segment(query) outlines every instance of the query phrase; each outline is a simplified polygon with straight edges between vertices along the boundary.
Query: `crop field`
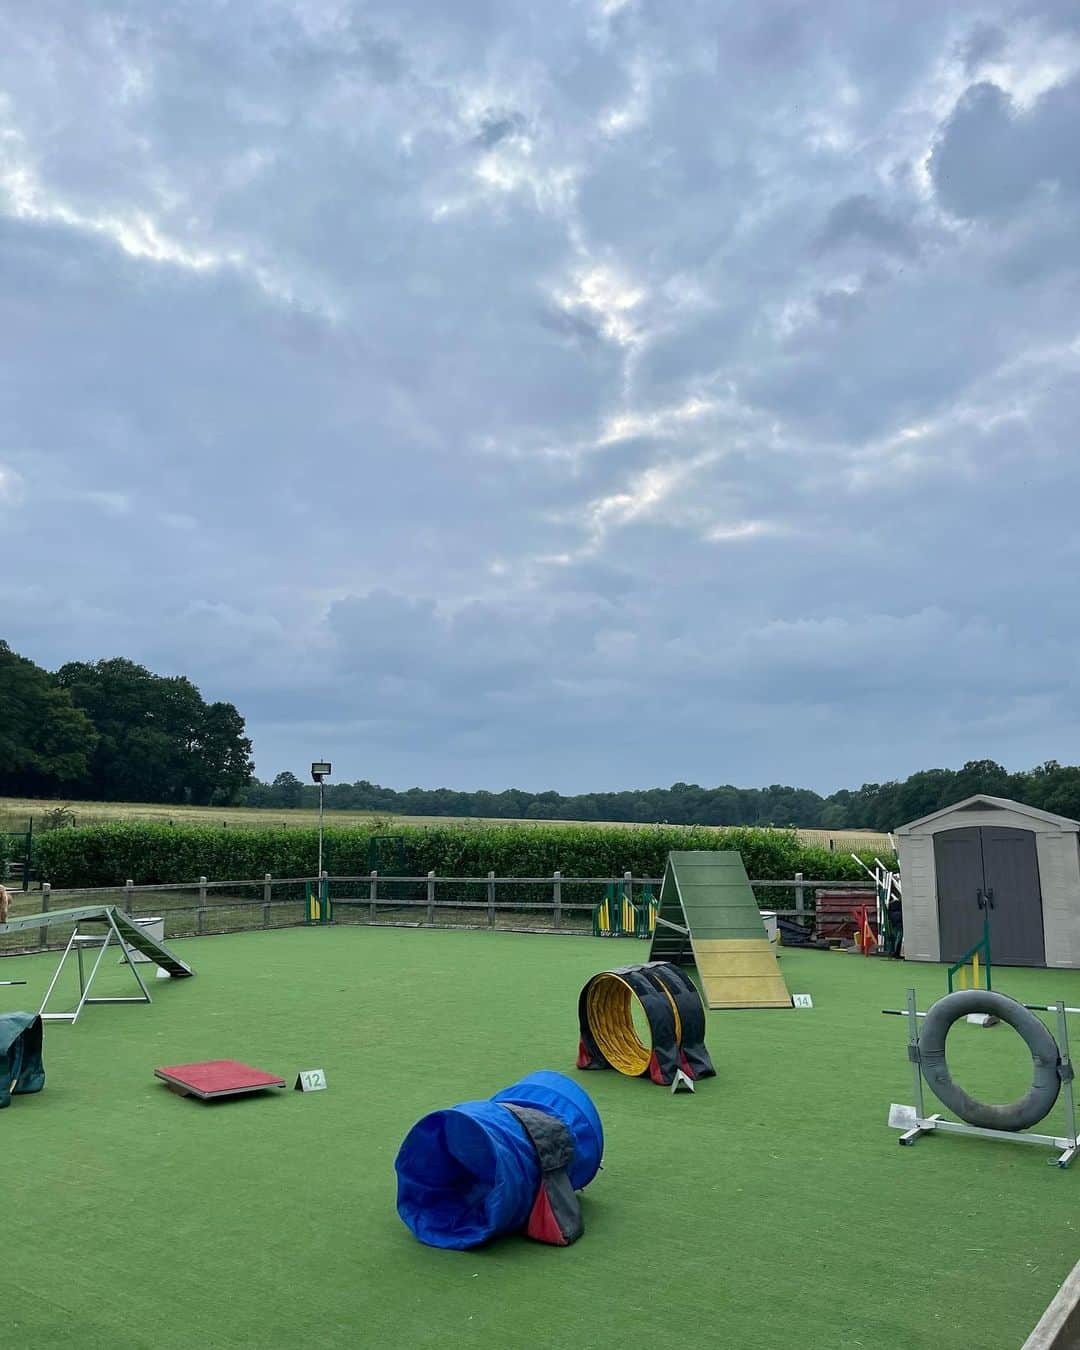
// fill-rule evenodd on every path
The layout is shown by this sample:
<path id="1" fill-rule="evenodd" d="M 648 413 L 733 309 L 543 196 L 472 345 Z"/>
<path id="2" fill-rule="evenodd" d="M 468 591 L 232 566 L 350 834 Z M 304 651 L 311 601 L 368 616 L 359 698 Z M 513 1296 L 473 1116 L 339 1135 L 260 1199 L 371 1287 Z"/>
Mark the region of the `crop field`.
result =
<path id="1" fill-rule="evenodd" d="M 134 821 L 217 824 L 227 828 L 310 827 L 317 823 L 318 811 L 306 809 L 192 807 L 154 804 L 103 802 L 69 802 L 0 797 L 0 832 L 24 831 L 31 817 L 37 830 L 50 812 L 66 807 L 78 825 L 95 825 L 119 820 Z M 648 823 L 635 825 L 631 822 L 581 822 L 562 820 L 512 820 L 495 818 L 387 815 L 383 812 L 327 811 L 324 817 L 328 828 L 376 822 L 387 824 L 445 826 L 456 823 L 501 825 L 560 826 L 585 823 L 600 828 L 651 828 Z M 801 829 L 796 831 L 802 843 L 841 852 L 854 851 L 885 852 L 890 849 L 888 835 L 876 831 Z"/>

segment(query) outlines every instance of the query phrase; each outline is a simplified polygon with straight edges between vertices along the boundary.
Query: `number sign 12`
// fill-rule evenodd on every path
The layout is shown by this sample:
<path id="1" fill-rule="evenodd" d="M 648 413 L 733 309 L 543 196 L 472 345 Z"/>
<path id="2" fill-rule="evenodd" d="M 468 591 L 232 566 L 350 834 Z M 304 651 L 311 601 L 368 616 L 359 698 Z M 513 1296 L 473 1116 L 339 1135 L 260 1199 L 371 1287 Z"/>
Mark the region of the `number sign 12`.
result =
<path id="1" fill-rule="evenodd" d="M 324 1069 L 312 1069 L 304 1071 L 300 1071 L 294 1085 L 294 1090 L 300 1090 L 306 1092 L 321 1090 L 326 1090 L 327 1084 Z"/>

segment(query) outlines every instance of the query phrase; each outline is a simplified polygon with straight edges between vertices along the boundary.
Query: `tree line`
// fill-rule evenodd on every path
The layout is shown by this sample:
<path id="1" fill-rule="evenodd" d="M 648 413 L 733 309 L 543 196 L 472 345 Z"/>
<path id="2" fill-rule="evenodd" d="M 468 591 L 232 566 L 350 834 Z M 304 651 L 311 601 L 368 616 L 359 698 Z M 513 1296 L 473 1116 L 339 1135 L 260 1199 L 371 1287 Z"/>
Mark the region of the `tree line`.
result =
<path id="1" fill-rule="evenodd" d="M 235 805 L 253 776 L 252 746 L 242 717 L 230 702 L 206 702 L 195 685 L 185 677 L 162 677 L 125 658 L 69 663 L 52 673 L 21 656 L 0 639 L 0 795 L 95 800 Z"/>
<path id="2" fill-rule="evenodd" d="M 207 702 L 186 676 L 162 677 L 125 658 L 69 663 L 52 673 L 21 656 L 0 639 L 0 795 L 86 800 L 238 805 L 286 810 L 317 805 L 317 789 L 287 770 L 268 783 L 257 780 L 243 717 L 230 702 Z M 395 790 L 364 780 L 326 786 L 326 808 L 400 815 L 508 819 L 887 830 L 979 792 L 1010 798 L 1071 818 L 1080 818 L 1080 767 L 1050 762 L 1013 774 L 992 760 L 975 760 L 958 769 L 923 770 L 903 780 L 868 784 L 823 796 L 812 790 L 781 785 L 753 788 L 675 783 L 671 787 L 573 795 L 520 790 L 462 792 L 447 788 Z"/>
<path id="3" fill-rule="evenodd" d="M 777 785 L 762 788 L 708 787 L 680 782 L 666 788 L 564 796 L 552 791 L 533 793 L 521 790 L 463 792 L 445 788 L 398 791 L 366 781 L 325 785 L 326 810 L 367 811 L 408 816 L 448 816 L 476 818 L 745 826 L 796 826 L 801 828 L 889 830 L 977 793 L 1010 798 L 1071 818 L 1080 818 L 1080 767 L 1049 762 L 1028 771 L 1012 773 L 990 759 L 967 762 L 960 770 L 934 769 L 918 772 L 904 780 L 866 784 L 855 790 L 842 789 L 826 797 L 808 789 Z M 242 794 L 245 805 L 283 809 L 312 808 L 318 805 L 318 790 L 286 770 L 269 783 L 253 782 Z"/>

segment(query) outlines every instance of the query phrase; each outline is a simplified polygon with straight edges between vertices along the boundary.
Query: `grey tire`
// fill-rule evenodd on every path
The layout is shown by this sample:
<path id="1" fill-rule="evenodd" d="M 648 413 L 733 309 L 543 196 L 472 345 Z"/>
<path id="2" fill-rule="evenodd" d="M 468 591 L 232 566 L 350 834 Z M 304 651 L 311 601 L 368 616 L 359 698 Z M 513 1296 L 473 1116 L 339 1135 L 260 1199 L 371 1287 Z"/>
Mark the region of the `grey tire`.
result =
<path id="1" fill-rule="evenodd" d="M 934 1003 L 924 1019 L 918 1043 L 923 1075 L 937 1097 L 962 1120 L 973 1125 L 1006 1131 L 1024 1130 L 1038 1124 L 1053 1108 L 1060 1090 L 1060 1052 L 1055 1037 L 1038 1017 L 1018 1002 L 1000 993 L 978 990 L 967 990 L 949 994 Z M 1033 1063 L 1033 1085 L 1022 1098 L 1008 1104 L 988 1104 L 973 1098 L 954 1082 L 948 1068 L 945 1050 L 946 1036 L 955 1022 L 973 1013 L 992 1014 L 1015 1029 L 1030 1049 Z"/>

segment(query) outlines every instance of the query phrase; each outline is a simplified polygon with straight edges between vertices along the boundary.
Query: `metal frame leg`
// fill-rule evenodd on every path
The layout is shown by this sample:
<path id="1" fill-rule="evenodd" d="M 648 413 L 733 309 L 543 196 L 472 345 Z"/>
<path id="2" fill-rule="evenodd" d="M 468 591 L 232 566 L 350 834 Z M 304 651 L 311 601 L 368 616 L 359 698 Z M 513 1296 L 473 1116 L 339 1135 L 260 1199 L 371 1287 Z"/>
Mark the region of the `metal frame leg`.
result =
<path id="1" fill-rule="evenodd" d="M 912 1064 L 914 1103 L 917 1125 L 900 1136 L 898 1142 L 902 1147 L 914 1144 L 922 1135 L 933 1132 L 938 1115 L 927 1118 L 925 1114 L 924 1089 L 918 1046 L 919 1034 L 916 992 L 914 988 L 909 988 L 907 992 L 907 1012 L 909 1039 L 909 1058 Z"/>
<path id="2" fill-rule="evenodd" d="M 55 987 L 78 934 L 77 926 L 70 937 L 37 1013 L 43 1021 L 52 1020 L 71 1020 L 71 1013 L 51 1014 L 44 1012 Z M 84 992 L 80 974 L 80 993 Z"/>
<path id="3" fill-rule="evenodd" d="M 100 946 L 88 977 L 86 975 L 81 945 L 77 941 L 81 935 L 77 926 L 73 931 L 39 1009 L 39 1015 L 43 1021 L 67 1021 L 75 1025 L 86 1004 L 151 1003 L 152 999 L 137 967 L 126 947 L 111 913 L 106 916 L 107 930 L 100 941 Z M 129 966 L 141 991 L 140 995 L 91 997 L 90 991 L 103 960 L 114 939 L 121 950 L 122 960 Z M 46 1013 L 45 1009 L 73 947 L 77 950 L 80 996 L 74 1011 L 61 1013 Z"/>
<path id="4" fill-rule="evenodd" d="M 101 964 L 104 954 L 110 943 L 112 934 L 108 932 L 102 942 L 90 973 L 89 980 L 82 984 L 82 973 L 81 948 L 79 948 L 80 966 L 80 1000 L 70 1019 L 73 1025 L 77 1020 L 87 1002 L 91 1001 L 89 997 L 89 991 L 93 984 L 94 979 Z"/>
<path id="5" fill-rule="evenodd" d="M 153 1002 L 135 961 L 132 952 L 124 942 L 122 937 L 111 913 L 108 917 L 110 927 L 120 948 L 124 959 L 128 965 L 140 988 L 143 997 L 139 999 L 134 997 L 122 1000 L 111 999 L 91 1000 L 95 1002 L 140 1001 Z"/>
<path id="6" fill-rule="evenodd" d="M 1073 1160 L 1080 1146 L 1080 1140 L 1077 1136 L 1077 1130 L 1071 1060 L 1068 1040 L 1067 1019 L 1064 1001 L 1059 1000 L 1056 1006 L 1058 1027 L 1058 1041 L 1061 1059 L 1062 1073 L 1062 1087 L 1064 1096 L 1069 1145 L 1053 1163 L 1060 1168 L 1067 1168 Z"/>

